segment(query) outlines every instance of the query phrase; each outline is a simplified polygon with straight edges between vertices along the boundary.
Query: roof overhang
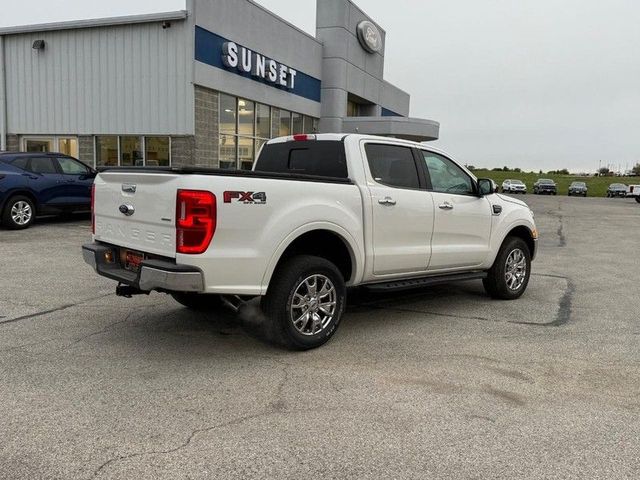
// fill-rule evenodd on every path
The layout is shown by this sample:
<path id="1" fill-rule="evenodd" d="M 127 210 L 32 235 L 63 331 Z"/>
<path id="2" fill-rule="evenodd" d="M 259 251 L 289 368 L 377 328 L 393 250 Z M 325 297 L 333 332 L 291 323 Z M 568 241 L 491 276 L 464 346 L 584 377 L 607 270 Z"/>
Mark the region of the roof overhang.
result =
<path id="1" fill-rule="evenodd" d="M 50 31 L 89 28 L 108 26 L 134 24 L 150 23 L 168 21 L 177 21 L 187 19 L 188 13 L 185 9 L 180 11 L 153 13 L 149 14 L 135 15 L 94 19 L 68 21 L 33 25 L 16 26 L 0 28 L 0 35 L 6 35 L 26 33 L 36 33 Z"/>
<path id="2" fill-rule="evenodd" d="M 404 117 L 347 117 L 343 119 L 343 132 L 394 137 L 419 142 L 438 140 L 440 126 L 439 122 L 423 119 Z"/>

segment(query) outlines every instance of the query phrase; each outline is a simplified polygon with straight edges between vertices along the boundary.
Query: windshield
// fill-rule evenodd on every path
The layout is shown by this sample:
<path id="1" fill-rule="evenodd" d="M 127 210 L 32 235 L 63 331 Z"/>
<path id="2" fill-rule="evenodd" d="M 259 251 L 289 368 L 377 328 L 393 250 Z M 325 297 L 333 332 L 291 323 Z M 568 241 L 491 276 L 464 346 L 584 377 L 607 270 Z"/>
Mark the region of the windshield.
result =
<path id="1" fill-rule="evenodd" d="M 587 185 L 583 182 L 574 182 L 573 181 L 572 186 L 581 187 L 583 187 Z"/>
<path id="2" fill-rule="evenodd" d="M 538 182 L 542 184 L 552 184 L 554 183 L 553 180 L 547 179 L 540 179 Z"/>
<path id="3" fill-rule="evenodd" d="M 518 180 L 512 180 L 511 183 L 517 185 L 522 185 L 523 183 L 522 181 Z"/>

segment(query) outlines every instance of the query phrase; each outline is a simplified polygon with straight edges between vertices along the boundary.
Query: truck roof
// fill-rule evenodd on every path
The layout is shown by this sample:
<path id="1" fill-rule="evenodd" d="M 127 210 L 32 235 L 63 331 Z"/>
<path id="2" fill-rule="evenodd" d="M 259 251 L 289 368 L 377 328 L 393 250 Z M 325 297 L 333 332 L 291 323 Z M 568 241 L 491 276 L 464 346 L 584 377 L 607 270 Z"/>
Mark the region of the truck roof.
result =
<path id="1" fill-rule="evenodd" d="M 346 138 L 358 140 L 363 140 L 392 141 L 398 144 L 403 144 L 408 146 L 424 148 L 448 156 L 444 152 L 425 143 L 420 143 L 408 140 L 401 139 L 393 137 L 358 134 L 332 133 L 324 133 L 320 134 L 304 134 L 279 137 L 270 140 L 265 144 L 273 144 L 290 142 L 295 141 L 344 141 Z"/>

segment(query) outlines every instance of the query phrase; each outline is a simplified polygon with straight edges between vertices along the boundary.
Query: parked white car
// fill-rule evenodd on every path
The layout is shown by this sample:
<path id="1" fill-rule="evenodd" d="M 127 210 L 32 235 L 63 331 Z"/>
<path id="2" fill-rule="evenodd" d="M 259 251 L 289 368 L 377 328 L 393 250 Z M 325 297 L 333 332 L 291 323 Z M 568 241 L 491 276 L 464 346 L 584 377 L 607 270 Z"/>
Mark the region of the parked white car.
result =
<path id="1" fill-rule="evenodd" d="M 526 184 L 519 180 L 514 180 L 508 179 L 503 182 L 502 187 L 502 193 L 512 193 L 516 194 L 520 193 L 525 194 L 527 193 L 527 188 Z"/>
<path id="2" fill-rule="evenodd" d="M 445 153 L 422 144 L 374 136 L 327 134 L 299 135 L 271 140 L 263 147 L 252 172 L 208 169 L 194 167 L 108 168 L 97 175 L 93 197 L 93 243 L 83 246 L 84 260 L 101 275 L 120 283 L 116 293 L 124 297 L 156 290 L 168 293 L 188 308 L 212 305 L 222 298 L 229 303 L 258 295 L 276 342 L 295 350 L 321 346 L 334 334 L 344 312 L 347 287 L 364 286 L 372 290 L 389 291 L 480 278 L 491 297 L 516 300 L 527 288 L 538 236 L 532 212 L 524 202 L 494 193 L 495 184 L 489 179 L 479 180 Z"/>
<path id="3" fill-rule="evenodd" d="M 627 195 L 625 196 L 635 198 L 638 203 L 640 203 L 640 185 L 630 185 L 628 186 Z"/>

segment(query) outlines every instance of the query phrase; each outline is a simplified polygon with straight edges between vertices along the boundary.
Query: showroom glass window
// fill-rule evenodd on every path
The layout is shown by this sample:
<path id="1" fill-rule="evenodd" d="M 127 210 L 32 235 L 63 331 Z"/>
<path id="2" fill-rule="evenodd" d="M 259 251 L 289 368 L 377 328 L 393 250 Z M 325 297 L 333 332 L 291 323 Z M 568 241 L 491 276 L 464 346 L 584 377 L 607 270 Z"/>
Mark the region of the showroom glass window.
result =
<path id="1" fill-rule="evenodd" d="M 285 136 L 301 133 L 317 133 L 319 119 L 282 109 L 276 108 L 247 99 L 240 98 L 219 92 L 219 167 L 225 169 L 251 169 L 260 150 L 266 141 L 272 138 L 272 128 L 275 128 L 275 136 Z"/>
<path id="2" fill-rule="evenodd" d="M 99 167 L 104 166 L 171 166 L 171 141 L 169 136 L 137 136 L 123 135 L 121 136 L 95 136 L 95 166 Z"/>
<path id="3" fill-rule="evenodd" d="M 219 99 L 219 121 L 220 125 L 219 146 L 219 167 L 225 169 L 241 169 L 250 170 L 255 160 L 256 152 L 264 142 L 271 138 L 271 110 L 269 106 L 246 99 L 234 97 L 220 92 Z"/>

